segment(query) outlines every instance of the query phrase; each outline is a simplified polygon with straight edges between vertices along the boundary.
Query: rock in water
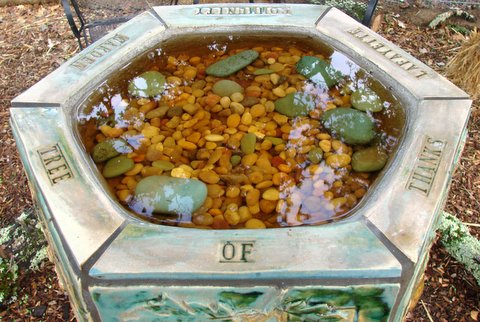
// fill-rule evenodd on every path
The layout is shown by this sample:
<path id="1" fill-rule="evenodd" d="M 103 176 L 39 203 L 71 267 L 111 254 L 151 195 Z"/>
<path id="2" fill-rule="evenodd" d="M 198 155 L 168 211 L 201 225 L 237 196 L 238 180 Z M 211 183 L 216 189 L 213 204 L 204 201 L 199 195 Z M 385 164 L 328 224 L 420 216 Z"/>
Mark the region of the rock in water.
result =
<path id="1" fill-rule="evenodd" d="M 160 95 L 165 89 L 165 85 L 166 81 L 165 76 L 159 72 L 155 71 L 147 71 L 134 78 L 129 82 L 128 91 L 131 96 L 144 98 L 153 97 Z"/>
<path id="2" fill-rule="evenodd" d="M 275 111 L 281 114 L 285 115 L 289 117 L 306 116 L 315 108 L 315 102 L 312 96 L 307 93 L 298 92 L 294 93 L 291 93 L 282 98 L 275 100 Z"/>
<path id="3" fill-rule="evenodd" d="M 375 137 L 374 122 L 366 113 L 350 108 L 336 108 L 325 112 L 322 116 L 322 122 L 325 128 L 330 131 L 331 135 L 339 139 L 348 144 L 367 144 Z"/>
<path id="4" fill-rule="evenodd" d="M 228 80 L 220 80 L 215 83 L 212 88 L 213 93 L 222 97 L 226 96 L 230 97 L 233 93 L 243 93 L 244 91 L 243 87 L 239 84 L 234 81 Z"/>
<path id="5" fill-rule="evenodd" d="M 334 86 L 342 78 L 342 74 L 331 66 L 328 62 L 319 58 L 312 56 L 303 56 L 297 63 L 296 68 L 297 72 L 302 75 L 309 79 L 318 84 L 324 84 L 328 87 Z"/>
<path id="6" fill-rule="evenodd" d="M 199 180 L 162 176 L 149 176 L 139 181 L 135 189 L 135 193 L 131 207 L 138 213 L 145 214 L 149 214 L 156 213 L 188 216 L 198 209 L 204 203 L 207 196 L 207 186 Z"/>
<path id="7" fill-rule="evenodd" d="M 352 156 L 352 167 L 354 171 L 361 172 L 372 172 L 381 170 L 385 165 L 388 159 L 388 155 L 383 149 L 379 147 L 374 146 L 362 150 L 356 151 Z"/>
<path id="8" fill-rule="evenodd" d="M 380 97 L 373 90 L 366 88 L 358 89 L 354 91 L 351 95 L 351 103 L 353 107 L 359 110 L 363 111 L 376 112 L 380 112 L 383 108 L 383 103 Z"/>
<path id="9" fill-rule="evenodd" d="M 230 75 L 242 69 L 250 64 L 258 58 L 259 54 L 257 51 L 251 50 L 245 50 L 229 57 L 223 60 L 217 62 L 209 66 L 206 70 L 206 74 L 209 75 L 219 77 L 225 77 Z"/>
<path id="10" fill-rule="evenodd" d="M 98 163 L 106 161 L 121 154 L 131 153 L 133 150 L 128 144 L 125 140 L 116 138 L 118 139 L 108 139 L 103 141 L 99 143 L 93 148 L 92 155 L 94 162 Z"/>
<path id="11" fill-rule="evenodd" d="M 121 155 L 108 160 L 103 169 L 102 173 L 105 178 L 112 178 L 120 175 L 124 173 L 129 171 L 134 168 L 135 164 L 133 160 L 124 155 Z"/>

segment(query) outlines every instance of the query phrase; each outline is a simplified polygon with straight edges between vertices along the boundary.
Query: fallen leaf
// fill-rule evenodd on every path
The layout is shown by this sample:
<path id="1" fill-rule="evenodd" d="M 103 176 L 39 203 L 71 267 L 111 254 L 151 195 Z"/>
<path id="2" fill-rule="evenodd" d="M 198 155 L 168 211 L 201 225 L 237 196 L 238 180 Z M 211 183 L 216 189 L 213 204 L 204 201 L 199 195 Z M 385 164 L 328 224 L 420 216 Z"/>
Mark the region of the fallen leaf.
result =
<path id="1" fill-rule="evenodd" d="M 372 23 L 371 30 L 372 28 L 372 31 L 376 32 L 381 29 L 380 28 L 382 23 L 383 18 L 383 14 L 378 14 L 380 15 L 376 15 Z"/>
<path id="2" fill-rule="evenodd" d="M 478 311 L 471 311 L 470 315 L 471 317 L 474 321 L 478 321 L 478 317 L 479 313 Z"/>

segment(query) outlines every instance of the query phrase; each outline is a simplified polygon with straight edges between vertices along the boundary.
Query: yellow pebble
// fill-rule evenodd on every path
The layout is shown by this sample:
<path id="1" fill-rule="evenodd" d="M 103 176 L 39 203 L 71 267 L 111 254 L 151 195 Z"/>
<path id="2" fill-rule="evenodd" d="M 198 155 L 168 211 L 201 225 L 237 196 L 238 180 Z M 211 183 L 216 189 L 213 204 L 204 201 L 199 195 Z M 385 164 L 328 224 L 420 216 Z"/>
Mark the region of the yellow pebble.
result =
<path id="1" fill-rule="evenodd" d="M 260 220 L 255 218 L 252 218 L 245 222 L 245 228 L 250 229 L 265 229 L 266 227 L 264 223 Z"/>
<path id="2" fill-rule="evenodd" d="M 232 102 L 236 102 L 238 103 L 242 101 L 243 101 L 244 97 L 245 96 L 241 93 L 238 92 L 234 93 L 230 96 L 230 98 Z"/>
<path id="3" fill-rule="evenodd" d="M 327 153 L 331 151 L 331 142 L 330 140 L 324 139 L 319 142 L 319 146 L 322 150 L 323 152 Z"/>
<path id="4" fill-rule="evenodd" d="M 272 93 L 279 97 L 285 97 L 286 95 L 285 90 L 281 87 L 277 87 L 272 90 Z"/>
<path id="5" fill-rule="evenodd" d="M 127 176 L 134 176 L 140 173 L 143 167 L 143 164 L 141 163 L 135 163 L 134 167 L 129 171 L 124 173 Z"/>
<path id="6" fill-rule="evenodd" d="M 228 108 L 230 106 L 231 102 L 231 101 L 230 97 L 226 96 L 225 96 L 220 99 L 220 105 L 224 108 Z"/>
<path id="7" fill-rule="evenodd" d="M 351 157 L 347 154 L 335 154 L 328 156 L 326 159 L 326 164 L 331 167 L 336 168 L 343 168 L 350 164 L 351 160 Z"/>
<path id="8" fill-rule="evenodd" d="M 264 105 L 260 104 L 256 104 L 251 107 L 250 113 L 253 118 L 256 118 L 264 116 L 266 113 L 266 109 Z"/>
<path id="9" fill-rule="evenodd" d="M 252 215 L 249 210 L 248 207 L 244 206 L 241 206 L 238 210 L 238 211 L 240 218 L 240 223 L 243 223 L 247 221 L 252 218 Z"/>
<path id="10" fill-rule="evenodd" d="M 237 225 L 240 221 L 240 217 L 238 212 L 229 210 L 226 210 L 224 214 L 225 220 L 231 225 Z"/>
<path id="11" fill-rule="evenodd" d="M 271 82 L 275 85 L 277 85 L 280 79 L 280 76 L 276 73 L 272 73 L 271 75 L 270 73 L 270 78 Z"/>
<path id="12" fill-rule="evenodd" d="M 177 142 L 179 146 L 186 150 L 193 150 L 197 149 L 197 145 L 191 142 L 184 140 L 186 139 L 182 139 Z"/>
<path id="13" fill-rule="evenodd" d="M 127 202 L 131 199 L 132 195 L 130 191 L 131 190 L 124 190 L 120 190 L 116 192 L 116 194 L 118 198 L 121 202 Z"/>
<path id="14" fill-rule="evenodd" d="M 205 136 L 205 140 L 211 142 L 222 142 L 224 141 L 224 137 L 222 135 L 218 134 L 209 134 Z"/>
<path id="15" fill-rule="evenodd" d="M 279 191 L 275 188 L 270 188 L 263 192 L 262 197 L 263 199 L 273 201 L 279 200 L 280 196 L 279 195 Z"/>
<path id="16" fill-rule="evenodd" d="M 216 172 L 212 170 L 201 170 L 198 175 L 201 180 L 209 184 L 215 184 L 219 182 L 220 178 Z"/>
<path id="17" fill-rule="evenodd" d="M 227 119 L 227 126 L 231 128 L 235 128 L 239 125 L 241 120 L 241 116 L 238 114 L 231 114 Z"/>
<path id="18" fill-rule="evenodd" d="M 247 126 L 251 125 L 252 121 L 252 116 L 250 112 L 244 112 L 241 118 L 241 123 L 246 126 Z"/>
<path id="19" fill-rule="evenodd" d="M 172 177 L 183 178 L 190 178 L 192 174 L 186 171 L 185 170 L 185 169 L 178 167 L 171 170 L 171 175 Z"/>
<path id="20" fill-rule="evenodd" d="M 228 186 L 226 190 L 226 196 L 229 198 L 235 198 L 239 196 L 240 194 L 240 188 L 236 186 Z"/>
<path id="21" fill-rule="evenodd" d="M 211 141 L 205 143 L 205 148 L 208 150 L 213 150 L 217 148 L 217 144 L 214 142 L 209 142 Z"/>

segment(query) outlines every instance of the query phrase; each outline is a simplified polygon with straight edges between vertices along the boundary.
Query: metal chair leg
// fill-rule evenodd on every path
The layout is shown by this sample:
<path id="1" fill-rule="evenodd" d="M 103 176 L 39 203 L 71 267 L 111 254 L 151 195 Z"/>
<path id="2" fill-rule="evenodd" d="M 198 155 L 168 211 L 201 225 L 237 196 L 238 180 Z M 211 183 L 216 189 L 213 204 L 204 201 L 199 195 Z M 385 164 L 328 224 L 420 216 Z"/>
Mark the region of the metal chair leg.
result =
<path id="1" fill-rule="evenodd" d="M 362 21 L 362 24 L 368 27 L 370 27 L 371 21 L 372 18 L 376 8 L 378 1 L 379 0 L 369 0 L 366 11 L 364 17 Z"/>

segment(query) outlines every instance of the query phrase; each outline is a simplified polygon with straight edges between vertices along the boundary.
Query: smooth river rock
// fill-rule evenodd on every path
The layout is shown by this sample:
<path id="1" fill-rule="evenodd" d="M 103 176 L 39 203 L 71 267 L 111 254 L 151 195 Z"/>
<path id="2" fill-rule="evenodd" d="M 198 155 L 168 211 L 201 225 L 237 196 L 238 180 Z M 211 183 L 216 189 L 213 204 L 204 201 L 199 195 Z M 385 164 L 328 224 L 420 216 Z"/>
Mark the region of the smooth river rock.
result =
<path id="1" fill-rule="evenodd" d="M 113 139 L 108 139 L 103 141 L 99 143 L 93 148 L 92 155 L 94 162 L 98 163 L 106 161 L 121 154 L 125 154 L 133 152 L 133 150 L 125 140 L 118 138 Z"/>
<path id="2" fill-rule="evenodd" d="M 228 76 L 240 70 L 249 65 L 257 59 L 259 55 L 258 51 L 251 50 L 245 50 L 229 57 L 223 60 L 217 62 L 209 66 L 206 70 L 206 74 L 211 76 L 224 77 Z"/>
<path id="3" fill-rule="evenodd" d="M 368 148 L 357 151 L 352 155 L 352 170 L 359 172 L 373 172 L 381 170 L 385 165 L 388 159 L 388 155 L 383 149 L 379 147 L 374 146 Z"/>
<path id="4" fill-rule="evenodd" d="M 366 88 L 362 88 L 354 91 L 351 95 L 351 103 L 353 107 L 357 109 L 362 111 L 375 112 L 380 112 L 383 108 L 383 103 L 381 99 L 376 92 L 370 89 Z"/>
<path id="5" fill-rule="evenodd" d="M 230 80 L 220 80 L 215 83 L 212 88 L 213 93 L 222 97 L 226 96 L 229 97 L 234 93 L 243 93 L 244 91 L 243 87 L 241 85 L 234 81 Z"/>
<path id="6" fill-rule="evenodd" d="M 282 98 L 276 100 L 274 104 L 275 104 L 275 111 L 281 114 L 285 115 L 289 117 L 306 116 L 314 109 L 316 105 L 314 100 L 312 96 L 306 93 L 298 92 L 294 93 L 291 93 Z"/>
<path id="7" fill-rule="evenodd" d="M 322 116 L 322 123 L 326 129 L 330 132 L 332 136 L 339 139 L 348 144 L 367 144 L 375 137 L 374 122 L 366 113 L 350 108 L 336 108 L 325 112 Z"/>
<path id="8" fill-rule="evenodd" d="M 334 68 L 326 61 L 317 57 L 311 56 L 304 56 L 296 63 L 296 69 L 298 73 L 318 84 L 326 84 L 327 87 L 331 87 L 338 83 L 341 78 L 342 78 L 342 74 Z"/>
<path id="9" fill-rule="evenodd" d="M 124 173 L 129 171 L 134 168 L 135 164 L 133 160 L 129 158 L 125 155 L 121 155 L 119 156 L 118 156 L 108 160 L 103 169 L 102 174 L 105 178 L 112 178 L 120 175 Z"/>
<path id="10" fill-rule="evenodd" d="M 132 207 L 137 213 L 148 214 L 156 213 L 187 216 L 190 215 L 203 205 L 207 196 L 207 186 L 199 180 L 193 179 L 180 178 L 165 176 L 149 176 L 139 181 L 135 189 L 134 199 L 132 203 Z"/>
<path id="11" fill-rule="evenodd" d="M 147 71 L 135 77 L 129 82 L 128 91 L 131 96 L 144 98 L 153 97 L 160 95 L 165 89 L 165 85 L 166 81 L 165 76 L 159 72 L 155 71 Z"/>

